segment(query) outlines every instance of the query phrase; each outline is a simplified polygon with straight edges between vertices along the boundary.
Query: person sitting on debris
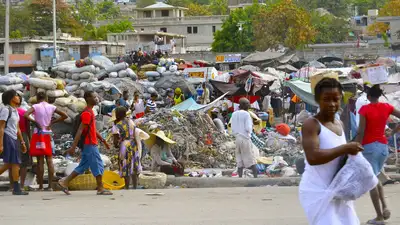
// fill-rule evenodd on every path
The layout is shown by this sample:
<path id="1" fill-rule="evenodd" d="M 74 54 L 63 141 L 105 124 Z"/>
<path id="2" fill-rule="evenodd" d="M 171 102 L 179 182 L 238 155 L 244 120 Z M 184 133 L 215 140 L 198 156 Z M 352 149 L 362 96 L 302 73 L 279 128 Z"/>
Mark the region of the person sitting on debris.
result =
<path id="1" fill-rule="evenodd" d="M 155 93 L 152 93 L 151 96 L 151 98 L 147 101 L 146 108 L 145 112 L 148 113 L 154 113 L 157 109 L 157 105 L 156 101 L 158 97 L 159 96 Z"/>
<path id="2" fill-rule="evenodd" d="M 116 107 L 121 106 L 125 107 L 129 109 L 129 102 L 128 104 L 129 96 L 129 92 L 126 90 L 124 90 L 122 95 L 116 102 Z"/>
<path id="3" fill-rule="evenodd" d="M 143 99 L 142 99 L 138 96 L 140 95 L 139 92 L 135 92 L 134 97 L 133 104 L 132 102 L 131 110 L 134 111 L 135 118 L 138 119 L 144 116 L 145 114 L 145 108 Z"/>
<path id="4" fill-rule="evenodd" d="M 167 108 L 171 108 L 174 104 L 174 91 L 172 89 L 168 88 L 166 91 L 166 97 L 164 101 L 166 109 Z"/>
<path id="5" fill-rule="evenodd" d="M 132 178 L 133 188 L 136 189 L 137 187 L 138 176 L 142 169 L 140 158 L 139 144 L 141 141 L 149 138 L 149 135 L 140 129 L 136 127 L 134 123 L 131 119 L 127 118 L 127 109 L 124 107 L 118 107 L 115 111 L 115 118 L 114 125 L 112 128 L 112 132 L 114 140 L 114 146 L 119 149 L 119 175 L 125 179 L 125 189 L 129 189 L 129 184 L 130 178 Z M 140 135 L 136 135 L 137 132 Z M 136 138 L 139 137 L 139 140 Z"/>
<path id="6" fill-rule="evenodd" d="M 13 195 L 28 195 L 29 193 L 21 190 L 19 182 L 20 162 L 21 164 L 20 154 L 17 145 L 18 139 L 21 144 L 21 152 L 26 153 L 27 151 L 23 137 L 22 137 L 20 129 L 18 125 L 19 119 L 18 113 L 16 109 L 20 103 L 21 99 L 15 90 L 10 90 L 2 93 L 2 101 L 4 105 L 0 110 L 0 154 L 2 154 L 4 165 L 0 167 L 0 175 L 11 168 L 12 173 L 13 191 Z"/>
<path id="7" fill-rule="evenodd" d="M 299 187 L 299 194 L 300 202 L 306 214 L 309 223 L 315 225 L 359 225 L 360 223 L 355 211 L 354 206 L 352 201 L 333 201 L 330 195 L 326 191 L 334 178 L 336 173 L 340 167 L 342 157 L 348 155 L 356 155 L 363 150 L 362 146 L 357 142 L 346 143 L 346 138 L 343 129 L 343 125 L 339 120 L 335 119 L 335 114 L 340 109 L 343 88 L 338 80 L 331 78 L 324 78 L 315 85 L 315 101 L 320 105 L 320 111 L 315 117 L 311 117 L 304 122 L 302 129 L 302 143 L 306 157 L 305 164 L 305 169 Z"/>
<path id="8" fill-rule="evenodd" d="M 170 144 L 175 144 L 176 142 L 167 137 L 163 131 L 159 131 L 151 134 L 153 136 L 152 139 L 154 143 L 151 148 L 152 165 L 151 167 L 153 172 L 159 171 L 165 173 L 169 175 L 175 175 L 182 176 L 184 173 L 184 167 L 182 162 L 178 162 L 172 153 L 170 148 Z"/>
<path id="9" fill-rule="evenodd" d="M 32 154 L 33 149 L 36 149 L 37 144 L 43 140 L 39 138 L 35 140 L 35 135 L 48 135 L 52 137 L 47 140 L 51 143 L 46 143 L 46 146 L 51 146 L 53 151 L 45 155 L 45 154 L 37 156 L 38 167 L 37 168 L 37 175 L 39 187 L 39 191 L 43 191 L 44 175 L 44 161 L 46 157 L 46 159 L 48 170 L 48 177 L 49 183 L 48 190 L 51 191 L 53 190 L 51 185 L 53 180 L 54 174 L 54 168 L 52 156 L 55 154 L 54 147 L 54 142 L 52 136 L 53 134 L 51 127 L 55 124 L 63 121 L 68 118 L 67 114 L 58 109 L 53 105 L 46 102 L 47 98 L 46 94 L 43 92 L 39 92 L 36 96 L 38 103 L 32 106 L 24 115 L 24 117 L 36 126 L 32 139 L 31 148 L 30 150 Z M 58 119 L 52 120 L 54 112 L 60 116 Z M 33 114 L 33 118 L 29 115 Z"/>
<path id="10" fill-rule="evenodd" d="M 175 89 L 174 94 L 174 105 L 177 105 L 186 100 L 185 99 L 185 98 L 180 88 L 179 87 Z"/>
<path id="11" fill-rule="evenodd" d="M 242 97 L 239 101 L 240 107 L 239 105 L 240 110 L 237 111 L 232 114 L 231 123 L 232 132 L 236 139 L 236 159 L 238 170 L 238 174 L 241 179 L 243 175 L 244 168 L 248 168 L 252 170 L 254 177 L 257 178 L 258 172 L 256 165 L 256 159 L 252 147 L 251 134 L 253 130 L 253 122 L 251 116 L 248 111 L 250 107 L 250 103 L 248 99 Z"/>

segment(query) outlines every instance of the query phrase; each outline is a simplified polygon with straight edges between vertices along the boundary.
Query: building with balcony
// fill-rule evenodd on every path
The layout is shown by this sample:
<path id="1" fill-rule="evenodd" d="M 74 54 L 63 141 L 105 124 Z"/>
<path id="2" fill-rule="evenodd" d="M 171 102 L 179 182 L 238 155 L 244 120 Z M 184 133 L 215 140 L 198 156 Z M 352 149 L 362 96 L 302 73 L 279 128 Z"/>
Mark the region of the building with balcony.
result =
<path id="1" fill-rule="evenodd" d="M 149 34 L 150 35 L 159 32 L 177 35 L 181 37 L 174 37 L 180 41 L 185 40 L 180 46 L 185 46 L 186 51 L 206 51 L 211 49 L 211 45 L 213 41 L 213 36 L 216 31 L 221 29 L 223 21 L 228 16 L 195 16 L 191 17 L 185 15 L 187 9 L 182 7 L 177 7 L 158 2 L 158 3 L 143 8 L 137 8 L 133 10 L 133 17 L 131 20 L 134 27 L 137 33 L 145 35 Z M 103 25 L 113 22 L 111 21 L 99 21 L 98 25 Z M 129 50 L 131 45 L 128 40 L 123 40 Z M 109 39 L 109 41 L 117 41 L 113 39 Z M 167 40 L 167 45 L 168 43 L 169 37 Z M 180 52 L 182 51 L 178 50 L 176 51 Z"/>

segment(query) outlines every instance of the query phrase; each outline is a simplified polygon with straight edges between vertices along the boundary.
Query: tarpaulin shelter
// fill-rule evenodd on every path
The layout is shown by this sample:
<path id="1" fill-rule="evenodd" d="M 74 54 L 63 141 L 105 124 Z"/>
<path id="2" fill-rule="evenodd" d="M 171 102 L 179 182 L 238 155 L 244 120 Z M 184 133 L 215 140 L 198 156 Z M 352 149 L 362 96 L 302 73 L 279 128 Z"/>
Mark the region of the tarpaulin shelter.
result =
<path id="1" fill-rule="evenodd" d="M 228 93 L 229 92 L 227 92 L 216 99 L 212 102 L 206 105 L 198 104 L 193 98 L 189 98 L 179 104 L 172 107 L 171 110 L 184 111 L 196 111 L 201 110 L 205 111 L 209 109 L 215 105 L 218 101 L 225 97 Z"/>
<path id="2" fill-rule="evenodd" d="M 326 55 L 328 56 L 324 56 L 318 59 L 317 61 L 323 63 L 328 63 L 334 61 L 344 62 L 343 61 L 343 59 L 339 57 L 332 55 Z"/>
<path id="3" fill-rule="evenodd" d="M 264 61 L 272 60 L 276 59 L 285 55 L 285 53 L 277 52 L 266 51 L 264 52 L 256 52 L 249 55 L 245 58 L 243 60 L 244 63 L 251 63 L 249 64 L 257 63 L 266 62 Z"/>

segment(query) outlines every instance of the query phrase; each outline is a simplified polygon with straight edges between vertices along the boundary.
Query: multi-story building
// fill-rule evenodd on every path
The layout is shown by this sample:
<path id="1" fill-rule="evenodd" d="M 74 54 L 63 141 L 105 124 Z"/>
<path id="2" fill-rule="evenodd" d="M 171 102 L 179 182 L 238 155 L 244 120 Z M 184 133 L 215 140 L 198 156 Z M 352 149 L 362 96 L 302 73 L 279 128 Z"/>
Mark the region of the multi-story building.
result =
<path id="1" fill-rule="evenodd" d="M 378 17 L 377 20 L 379 22 L 385 22 L 390 24 L 390 35 L 392 46 L 392 48 L 396 49 L 400 49 L 400 16 L 392 16 L 388 17 Z"/>
<path id="2" fill-rule="evenodd" d="M 210 50 L 214 33 L 221 28 L 223 21 L 228 16 L 185 16 L 186 8 L 173 6 L 158 2 L 158 3 L 142 8 L 137 8 L 133 10 L 133 19 L 132 20 L 133 26 L 138 33 L 143 33 L 160 32 L 185 36 L 185 43 L 184 44 L 186 51 L 201 51 Z M 111 21 L 100 21 L 98 25 L 109 23 Z M 128 45 L 128 43 L 124 42 Z"/>

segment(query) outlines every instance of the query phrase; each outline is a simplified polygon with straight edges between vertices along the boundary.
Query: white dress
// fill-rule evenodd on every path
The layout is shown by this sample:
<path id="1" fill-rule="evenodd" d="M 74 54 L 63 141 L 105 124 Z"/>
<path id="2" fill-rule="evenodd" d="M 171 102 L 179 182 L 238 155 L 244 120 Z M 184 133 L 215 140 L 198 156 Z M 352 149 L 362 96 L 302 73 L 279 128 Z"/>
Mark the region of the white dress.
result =
<path id="1" fill-rule="evenodd" d="M 305 172 L 303 173 L 299 188 L 299 194 L 300 202 L 306 214 L 309 224 L 314 225 L 359 225 L 360 223 L 354 208 L 353 201 L 334 200 L 332 194 L 328 189 L 338 169 L 340 159 L 337 158 L 325 164 L 312 166 L 305 159 Z M 319 136 L 320 142 L 320 149 L 331 149 L 346 143 L 345 135 L 342 129 L 342 136 L 339 136 L 321 124 L 320 125 L 321 128 Z"/>

